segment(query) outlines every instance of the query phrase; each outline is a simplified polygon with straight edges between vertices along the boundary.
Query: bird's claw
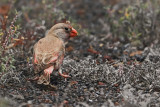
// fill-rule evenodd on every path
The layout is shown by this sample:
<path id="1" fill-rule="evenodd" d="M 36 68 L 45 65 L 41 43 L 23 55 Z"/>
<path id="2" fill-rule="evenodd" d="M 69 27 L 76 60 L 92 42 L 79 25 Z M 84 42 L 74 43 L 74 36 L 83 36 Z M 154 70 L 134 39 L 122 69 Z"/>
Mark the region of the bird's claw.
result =
<path id="1" fill-rule="evenodd" d="M 61 68 L 59 71 L 59 75 L 60 75 L 65 78 L 70 78 L 71 76 L 63 74 Z"/>
<path id="2" fill-rule="evenodd" d="M 41 75 L 38 81 L 38 84 L 42 84 L 47 85 L 50 83 L 50 74 L 51 74 L 53 70 L 53 66 L 50 67 L 44 70 L 43 74 Z"/>

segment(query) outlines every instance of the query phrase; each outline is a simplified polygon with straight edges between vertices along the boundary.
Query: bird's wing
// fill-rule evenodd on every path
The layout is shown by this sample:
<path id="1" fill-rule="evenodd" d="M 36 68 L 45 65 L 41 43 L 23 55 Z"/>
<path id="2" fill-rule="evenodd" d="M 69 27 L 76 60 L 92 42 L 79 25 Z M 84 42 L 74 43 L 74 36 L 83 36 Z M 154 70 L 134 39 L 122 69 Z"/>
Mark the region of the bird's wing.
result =
<path id="1" fill-rule="evenodd" d="M 39 67 L 45 68 L 43 67 L 41 66 L 45 66 L 45 67 L 49 65 L 58 62 L 56 61 L 60 59 L 58 58 L 61 58 L 63 52 L 64 55 L 64 50 L 63 41 L 58 38 L 53 36 L 54 37 L 46 37 L 41 39 L 35 44 L 34 49 L 34 64 L 39 65 Z"/>

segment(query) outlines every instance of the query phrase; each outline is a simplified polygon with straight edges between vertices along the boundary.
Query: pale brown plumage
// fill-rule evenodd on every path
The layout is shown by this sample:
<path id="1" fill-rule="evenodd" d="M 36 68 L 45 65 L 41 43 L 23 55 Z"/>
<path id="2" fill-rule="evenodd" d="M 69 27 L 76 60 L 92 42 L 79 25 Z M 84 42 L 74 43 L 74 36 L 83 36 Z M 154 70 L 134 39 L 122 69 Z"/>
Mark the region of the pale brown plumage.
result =
<path id="1" fill-rule="evenodd" d="M 38 41 L 34 46 L 34 59 L 35 73 L 38 74 L 36 73 L 40 74 L 39 81 L 38 79 L 38 84 L 46 84 L 46 85 L 50 83 L 50 74 L 51 74 L 53 70 L 59 69 L 59 71 L 60 75 L 66 77 L 70 77 L 67 75 L 63 75 L 61 72 L 60 66 L 61 66 L 64 56 L 65 52 L 65 44 L 68 40 L 70 36 L 71 37 L 77 36 L 77 31 L 74 29 L 72 27 L 69 23 L 60 23 L 58 24 L 57 24 L 51 28 L 46 36 Z"/>

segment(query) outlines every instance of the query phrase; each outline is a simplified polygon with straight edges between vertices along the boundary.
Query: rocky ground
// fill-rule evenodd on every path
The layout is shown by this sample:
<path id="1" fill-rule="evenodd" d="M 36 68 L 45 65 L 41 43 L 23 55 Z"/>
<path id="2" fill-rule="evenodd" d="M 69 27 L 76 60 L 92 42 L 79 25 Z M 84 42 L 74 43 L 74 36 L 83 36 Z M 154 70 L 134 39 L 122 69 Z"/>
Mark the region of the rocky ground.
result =
<path id="1" fill-rule="evenodd" d="M 25 7 L 30 6 L 31 9 L 36 9 L 31 12 L 27 11 L 22 18 L 28 23 L 24 23 L 25 29 L 33 29 L 33 33 L 28 33 L 24 36 L 31 35 L 39 35 L 33 42 L 29 44 L 27 49 L 23 46 L 17 49 L 10 49 L 18 54 L 13 57 L 17 60 L 15 61 L 16 70 L 0 73 L 0 107 L 18 107 L 16 106 L 25 107 L 89 107 L 115 107 L 113 106 L 122 107 L 158 107 L 160 103 L 160 46 L 155 43 L 150 43 L 150 45 L 140 48 L 132 45 L 131 43 L 121 42 L 121 39 L 116 39 L 112 37 L 112 32 L 110 32 L 110 26 L 106 22 L 106 10 L 103 8 L 109 3 L 117 8 L 127 3 L 119 0 L 105 2 L 105 0 L 95 1 L 83 0 L 79 1 L 69 0 L 64 1 L 60 6 L 55 6 L 53 10 L 49 11 L 50 12 L 54 11 L 56 15 L 53 17 L 57 18 L 59 16 L 63 17 L 65 13 L 67 18 L 72 18 L 73 24 L 77 23 L 79 32 L 79 37 L 70 40 L 66 48 L 67 52 L 63 64 L 62 70 L 70 75 L 72 77 L 65 79 L 60 77 L 56 71 L 52 76 L 51 80 L 51 84 L 57 86 L 57 91 L 51 88 L 36 84 L 36 81 L 32 80 L 33 75 L 32 56 L 32 52 L 33 44 L 40 38 L 44 36 L 46 30 L 53 24 L 49 23 L 47 18 L 43 19 L 43 16 L 36 19 L 37 15 L 29 15 L 34 14 L 42 8 L 39 3 L 30 1 L 28 2 L 17 0 L 16 8 L 21 11 L 25 11 Z M 47 6 L 41 12 L 46 12 Z M 47 20 L 45 24 L 43 24 L 43 20 Z M 54 3 L 61 4 L 55 0 Z M 36 20 L 42 20 L 39 22 Z M 78 26 L 81 25 L 81 28 Z"/>

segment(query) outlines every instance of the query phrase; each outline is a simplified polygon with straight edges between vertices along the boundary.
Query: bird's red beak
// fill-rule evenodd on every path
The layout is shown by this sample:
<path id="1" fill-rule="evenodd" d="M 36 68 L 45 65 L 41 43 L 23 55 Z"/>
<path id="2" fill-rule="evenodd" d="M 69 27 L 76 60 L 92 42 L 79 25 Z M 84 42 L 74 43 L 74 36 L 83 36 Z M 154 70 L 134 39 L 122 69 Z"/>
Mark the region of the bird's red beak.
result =
<path id="1" fill-rule="evenodd" d="M 74 37 L 78 35 L 78 33 L 73 27 L 72 30 L 70 33 L 70 37 Z"/>

